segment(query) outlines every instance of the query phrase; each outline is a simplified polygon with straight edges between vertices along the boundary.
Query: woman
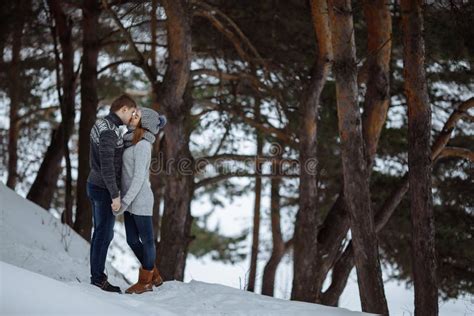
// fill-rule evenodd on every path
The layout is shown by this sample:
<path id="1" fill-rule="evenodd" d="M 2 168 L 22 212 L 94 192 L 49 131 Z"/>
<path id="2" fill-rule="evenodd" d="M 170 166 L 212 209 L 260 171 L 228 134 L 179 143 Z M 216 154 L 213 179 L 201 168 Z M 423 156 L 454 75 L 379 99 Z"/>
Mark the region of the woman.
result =
<path id="1" fill-rule="evenodd" d="M 131 118 L 129 131 L 123 136 L 124 146 L 121 185 L 122 198 L 120 209 L 113 214 L 118 215 L 124 213 L 124 218 L 127 242 L 140 262 L 138 282 L 125 291 L 129 294 L 140 294 L 144 292 L 153 290 L 153 285 L 158 286 L 164 283 L 155 265 L 156 254 L 152 220 L 154 197 L 150 186 L 149 171 L 153 144 L 155 140 L 155 136 L 166 123 L 166 119 L 150 108 L 139 108 Z"/>

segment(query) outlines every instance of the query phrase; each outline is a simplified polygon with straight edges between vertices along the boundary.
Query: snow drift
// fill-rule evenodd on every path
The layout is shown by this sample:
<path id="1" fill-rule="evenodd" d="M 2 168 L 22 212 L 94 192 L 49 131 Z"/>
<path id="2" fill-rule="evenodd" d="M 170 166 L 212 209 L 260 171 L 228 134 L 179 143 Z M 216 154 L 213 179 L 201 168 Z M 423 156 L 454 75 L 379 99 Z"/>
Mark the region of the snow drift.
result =
<path id="1" fill-rule="evenodd" d="M 120 315 L 301 315 L 333 315 L 337 316 L 358 315 L 369 315 L 338 308 L 273 298 L 217 284 L 213 284 L 192 280 L 188 283 L 177 281 L 169 281 L 153 291 L 140 295 L 123 295 L 105 292 L 89 284 L 89 244 L 81 237 L 45 210 L 18 195 L 4 185 L 0 183 L 0 277 L 1 281 L 0 294 L 0 315 L 21 314 L 33 314 Z M 107 272 L 112 283 L 119 285 L 124 290 L 128 285 L 122 275 L 107 262 Z"/>

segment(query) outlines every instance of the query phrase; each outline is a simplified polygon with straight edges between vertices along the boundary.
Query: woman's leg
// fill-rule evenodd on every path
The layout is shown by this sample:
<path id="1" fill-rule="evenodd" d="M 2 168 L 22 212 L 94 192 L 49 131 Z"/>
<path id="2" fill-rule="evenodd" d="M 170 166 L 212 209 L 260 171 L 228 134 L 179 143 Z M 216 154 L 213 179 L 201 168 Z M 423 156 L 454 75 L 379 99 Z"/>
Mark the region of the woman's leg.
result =
<path id="1" fill-rule="evenodd" d="M 126 233 L 126 237 L 127 243 L 131 248 L 143 267 L 143 259 L 144 255 L 143 246 L 139 238 L 140 237 L 138 229 L 134 219 L 134 215 L 125 210 L 124 215 L 124 221 Z"/>
<path id="2" fill-rule="evenodd" d="M 154 239 L 153 228 L 152 216 L 130 215 L 134 217 L 133 218 L 140 237 L 143 248 L 143 258 L 142 265 L 144 269 L 149 270 L 153 269 L 156 256 L 156 251 Z"/>

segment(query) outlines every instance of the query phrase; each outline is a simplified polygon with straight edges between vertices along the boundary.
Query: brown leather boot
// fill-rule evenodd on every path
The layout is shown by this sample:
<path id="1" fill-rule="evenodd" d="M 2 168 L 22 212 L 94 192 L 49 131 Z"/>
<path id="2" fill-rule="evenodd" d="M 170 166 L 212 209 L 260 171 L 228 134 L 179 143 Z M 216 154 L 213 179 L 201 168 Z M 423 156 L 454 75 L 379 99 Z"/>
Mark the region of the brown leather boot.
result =
<path id="1" fill-rule="evenodd" d="M 128 294 L 140 294 L 149 291 L 153 291 L 153 285 L 152 281 L 153 277 L 153 270 L 146 270 L 140 267 L 139 272 L 139 277 L 138 282 L 127 289 L 126 292 Z"/>
<path id="2" fill-rule="evenodd" d="M 157 287 L 163 284 L 163 281 L 159 272 L 156 266 L 157 265 L 155 265 L 152 271 L 153 271 L 153 277 L 152 281 L 153 285 Z"/>

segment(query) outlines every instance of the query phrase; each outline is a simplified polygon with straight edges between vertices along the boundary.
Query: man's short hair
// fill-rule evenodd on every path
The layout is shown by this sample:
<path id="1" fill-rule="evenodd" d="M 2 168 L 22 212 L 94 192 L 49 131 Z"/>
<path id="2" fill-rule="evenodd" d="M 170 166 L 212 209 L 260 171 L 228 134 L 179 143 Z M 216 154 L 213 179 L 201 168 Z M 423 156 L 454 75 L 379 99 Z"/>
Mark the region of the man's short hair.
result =
<path id="1" fill-rule="evenodd" d="M 132 97 L 126 94 L 123 94 L 117 98 L 112 102 L 111 106 L 110 111 L 116 112 L 120 110 L 123 106 L 126 106 L 128 108 L 136 108 L 137 106 L 136 102 L 134 101 Z"/>

